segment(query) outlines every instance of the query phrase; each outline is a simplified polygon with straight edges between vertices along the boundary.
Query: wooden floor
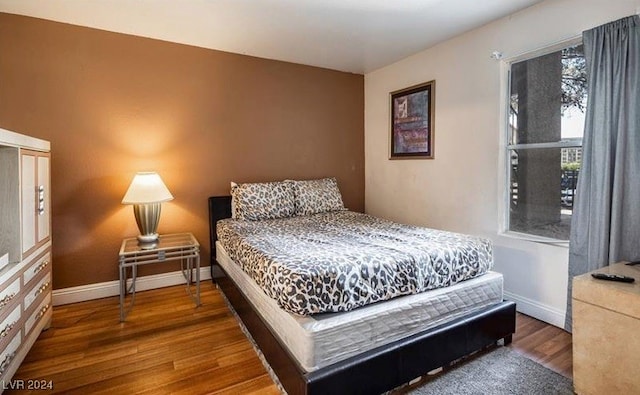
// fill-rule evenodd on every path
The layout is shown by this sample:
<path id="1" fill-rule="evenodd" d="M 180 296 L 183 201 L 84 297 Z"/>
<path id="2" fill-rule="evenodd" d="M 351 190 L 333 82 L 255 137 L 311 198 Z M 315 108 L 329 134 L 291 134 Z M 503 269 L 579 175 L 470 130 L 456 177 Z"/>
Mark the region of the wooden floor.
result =
<path id="1" fill-rule="evenodd" d="M 279 392 L 214 285 L 208 282 L 202 284 L 202 307 L 196 308 L 182 285 L 138 293 L 135 307 L 124 324 L 119 322 L 118 297 L 54 307 L 52 327 L 41 335 L 14 377 L 23 380 L 44 380 L 53 387 L 53 391 L 33 391 L 37 393 L 56 392 L 84 394 L 146 393 L 151 394 L 181 393 L 188 394 L 212 393 L 221 394 L 275 394 Z M 571 378 L 571 335 L 559 329 L 521 314 L 517 316 L 517 332 L 511 347 L 532 359 L 566 376 Z M 7 389 L 4 394 L 19 393 Z"/>
<path id="2" fill-rule="evenodd" d="M 571 334 L 557 327 L 548 324 L 528 316 L 518 313 L 516 321 L 516 332 L 513 337 L 512 347 L 527 357 L 568 378 L 572 378 L 572 339 Z"/>

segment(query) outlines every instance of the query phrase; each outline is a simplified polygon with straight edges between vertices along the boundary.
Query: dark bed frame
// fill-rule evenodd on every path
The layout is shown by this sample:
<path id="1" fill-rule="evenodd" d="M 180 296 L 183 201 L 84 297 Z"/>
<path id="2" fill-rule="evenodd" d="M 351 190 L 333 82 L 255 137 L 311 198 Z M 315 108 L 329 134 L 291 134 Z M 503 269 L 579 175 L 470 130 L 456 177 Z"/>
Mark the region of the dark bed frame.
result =
<path id="1" fill-rule="evenodd" d="M 253 308 L 233 282 L 216 262 L 215 243 L 217 239 L 216 224 L 218 220 L 231 217 L 231 196 L 209 197 L 211 264 L 212 276 L 241 319 L 285 389 L 290 395 L 305 394 L 379 394 L 397 387 L 434 369 L 445 366 L 462 357 L 496 343 L 503 338 L 505 345 L 510 343 L 515 332 L 515 303 L 505 301 L 414 335 L 374 349 L 312 372 L 306 372 L 300 368 L 295 360 Z M 224 275 L 214 278 L 214 264 Z"/>

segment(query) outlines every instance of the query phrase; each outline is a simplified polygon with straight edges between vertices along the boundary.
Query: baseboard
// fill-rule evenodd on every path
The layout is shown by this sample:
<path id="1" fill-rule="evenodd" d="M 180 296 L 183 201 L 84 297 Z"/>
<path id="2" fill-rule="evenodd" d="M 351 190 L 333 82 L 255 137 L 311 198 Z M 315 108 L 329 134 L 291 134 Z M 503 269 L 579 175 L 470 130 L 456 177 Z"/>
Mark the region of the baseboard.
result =
<path id="1" fill-rule="evenodd" d="M 543 321 L 558 327 L 564 328 L 565 316 L 565 311 L 560 310 L 558 309 L 518 295 L 505 291 L 504 292 L 504 299 L 516 302 L 516 310 L 522 313 Z"/>
<path id="2" fill-rule="evenodd" d="M 115 280 L 107 282 L 97 283 L 67 288 L 53 290 L 53 305 L 55 306 L 97 299 L 119 295 L 119 281 Z M 138 277 L 136 281 L 136 291 L 142 291 L 170 286 L 186 283 L 181 271 L 174 272 L 164 273 L 150 276 Z M 209 266 L 200 268 L 200 277 L 201 281 L 212 279 Z"/>

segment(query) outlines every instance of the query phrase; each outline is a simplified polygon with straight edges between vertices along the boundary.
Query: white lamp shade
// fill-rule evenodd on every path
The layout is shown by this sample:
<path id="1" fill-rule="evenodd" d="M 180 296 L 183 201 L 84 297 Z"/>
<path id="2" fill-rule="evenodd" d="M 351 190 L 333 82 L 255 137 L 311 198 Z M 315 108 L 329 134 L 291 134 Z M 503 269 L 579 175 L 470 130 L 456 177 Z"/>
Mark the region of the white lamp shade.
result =
<path id="1" fill-rule="evenodd" d="M 165 202 L 173 199 L 172 195 L 167 188 L 159 175 L 155 172 L 140 172 L 135 175 L 122 201 L 122 204 L 141 204 Z"/>

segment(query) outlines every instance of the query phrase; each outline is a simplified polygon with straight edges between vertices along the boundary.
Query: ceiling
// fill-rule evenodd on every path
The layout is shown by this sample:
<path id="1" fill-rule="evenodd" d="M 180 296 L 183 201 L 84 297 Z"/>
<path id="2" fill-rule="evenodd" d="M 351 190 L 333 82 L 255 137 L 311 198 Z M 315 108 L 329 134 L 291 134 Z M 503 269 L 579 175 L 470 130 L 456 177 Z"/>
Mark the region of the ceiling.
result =
<path id="1" fill-rule="evenodd" d="M 89 27 L 231 52 L 363 74 L 395 62 L 452 37 L 542 1 L 539 0 L 244 0 L 0 0 L 0 12 L 24 15 Z"/>

